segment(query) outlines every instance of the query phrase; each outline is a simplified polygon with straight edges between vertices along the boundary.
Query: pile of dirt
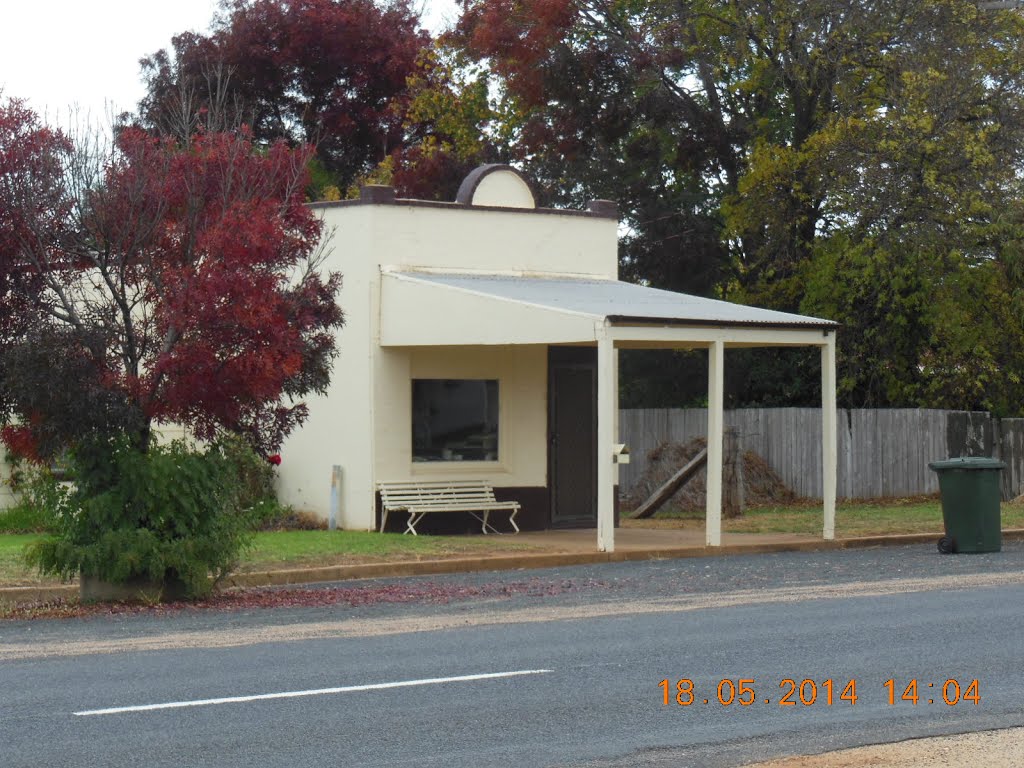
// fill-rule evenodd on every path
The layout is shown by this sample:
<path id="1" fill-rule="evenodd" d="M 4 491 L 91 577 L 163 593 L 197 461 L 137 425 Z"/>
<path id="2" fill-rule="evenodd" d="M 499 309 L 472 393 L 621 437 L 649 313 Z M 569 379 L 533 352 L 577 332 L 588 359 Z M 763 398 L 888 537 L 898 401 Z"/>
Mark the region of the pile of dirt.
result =
<path id="1" fill-rule="evenodd" d="M 672 442 L 662 443 L 647 454 L 647 467 L 639 479 L 621 499 L 623 510 L 632 510 L 639 506 L 658 488 L 706 447 L 706 439 L 697 438 L 684 445 Z M 776 504 L 789 504 L 798 500 L 797 495 L 789 489 L 775 471 L 756 452 L 748 451 L 743 453 L 744 504 L 748 507 L 764 506 Z M 706 500 L 706 468 L 701 468 L 662 508 L 693 511 L 704 511 Z"/>

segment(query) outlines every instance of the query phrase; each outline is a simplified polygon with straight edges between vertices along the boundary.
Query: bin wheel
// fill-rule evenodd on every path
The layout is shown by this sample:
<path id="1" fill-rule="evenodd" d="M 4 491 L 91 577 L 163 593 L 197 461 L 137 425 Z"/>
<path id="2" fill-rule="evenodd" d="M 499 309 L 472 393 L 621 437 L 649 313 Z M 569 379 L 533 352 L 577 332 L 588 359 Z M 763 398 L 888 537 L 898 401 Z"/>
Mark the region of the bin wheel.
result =
<path id="1" fill-rule="evenodd" d="M 938 551 L 943 554 L 949 554 L 953 552 L 953 539 L 947 536 L 943 536 L 938 540 L 937 545 Z"/>

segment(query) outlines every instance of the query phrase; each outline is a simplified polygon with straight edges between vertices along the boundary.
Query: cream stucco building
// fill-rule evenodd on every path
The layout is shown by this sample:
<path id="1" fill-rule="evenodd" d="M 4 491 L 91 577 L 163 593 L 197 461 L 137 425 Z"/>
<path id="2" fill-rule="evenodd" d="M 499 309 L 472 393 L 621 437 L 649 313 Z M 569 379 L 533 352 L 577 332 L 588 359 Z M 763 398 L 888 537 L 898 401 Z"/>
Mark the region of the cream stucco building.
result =
<path id="1" fill-rule="evenodd" d="M 708 544 L 720 543 L 723 354 L 727 347 L 809 345 L 822 348 L 824 425 L 825 537 L 831 537 L 835 490 L 834 322 L 741 306 L 622 283 L 617 280 L 617 214 L 615 204 L 594 200 L 585 211 L 537 209 L 528 184 L 512 168 L 484 165 L 466 179 L 454 204 L 397 199 L 390 187 L 365 187 L 359 200 L 317 205 L 331 234 L 325 267 L 345 276 L 339 300 L 347 318 L 328 394 L 309 400 L 310 418 L 283 446 L 279 485 L 282 501 L 326 517 L 334 514 L 340 527 L 372 531 L 380 522 L 377 483 L 420 480 L 486 479 L 500 497 L 521 501 L 520 524 L 529 529 L 587 525 L 597 529 L 599 549 L 613 549 L 618 348 L 709 348 L 709 403 Z"/>

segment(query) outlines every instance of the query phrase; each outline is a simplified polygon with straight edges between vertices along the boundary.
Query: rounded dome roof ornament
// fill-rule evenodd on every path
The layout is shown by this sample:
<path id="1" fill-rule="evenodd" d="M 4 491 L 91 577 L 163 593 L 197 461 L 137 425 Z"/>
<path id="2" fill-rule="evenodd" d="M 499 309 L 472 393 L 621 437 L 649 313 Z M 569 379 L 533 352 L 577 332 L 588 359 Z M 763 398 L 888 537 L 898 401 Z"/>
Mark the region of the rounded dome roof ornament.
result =
<path id="1" fill-rule="evenodd" d="M 502 164 L 486 164 L 476 168 L 463 180 L 457 193 L 456 202 L 465 205 L 513 208 L 535 209 L 537 204 L 529 184 L 521 174 L 510 166 Z"/>

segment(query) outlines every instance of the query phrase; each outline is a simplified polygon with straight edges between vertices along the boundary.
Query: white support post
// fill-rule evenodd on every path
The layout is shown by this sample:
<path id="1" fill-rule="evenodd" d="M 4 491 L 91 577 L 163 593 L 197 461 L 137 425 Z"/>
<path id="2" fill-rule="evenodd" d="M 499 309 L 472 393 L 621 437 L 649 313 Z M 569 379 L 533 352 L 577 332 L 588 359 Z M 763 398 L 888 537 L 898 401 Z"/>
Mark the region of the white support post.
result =
<path id="1" fill-rule="evenodd" d="M 615 475 L 613 457 L 615 415 L 614 411 L 615 401 L 614 391 L 616 387 L 613 342 L 606 326 L 602 322 L 597 329 L 597 437 L 596 441 L 597 463 L 597 547 L 599 551 L 614 552 L 614 511 L 613 500 Z"/>
<path id="2" fill-rule="evenodd" d="M 724 392 L 724 344 L 721 340 L 712 342 L 709 348 L 708 411 L 706 506 L 706 546 L 721 547 L 722 466 L 723 462 Z"/>
<path id="3" fill-rule="evenodd" d="M 835 515 L 837 480 L 837 418 L 836 395 L 836 359 L 835 332 L 827 331 L 826 341 L 821 347 L 822 391 L 822 441 L 823 513 L 823 539 L 830 540 L 835 538 Z"/>
<path id="4" fill-rule="evenodd" d="M 617 442 L 621 439 L 620 425 L 619 376 L 619 350 L 614 348 L 612 349 L 613 366 L 613 411 L 614 415 L 613 430 L 613 440 Z M 613 498 L 621 484 L 621 476 L 620 465 L 617 461 L 613 466 L 613 484 L 616 490 L 613 493 Z"/>

